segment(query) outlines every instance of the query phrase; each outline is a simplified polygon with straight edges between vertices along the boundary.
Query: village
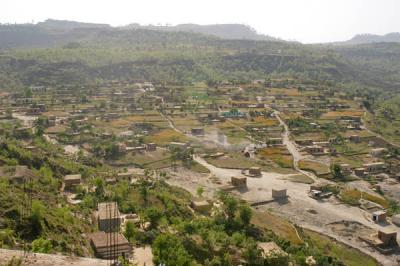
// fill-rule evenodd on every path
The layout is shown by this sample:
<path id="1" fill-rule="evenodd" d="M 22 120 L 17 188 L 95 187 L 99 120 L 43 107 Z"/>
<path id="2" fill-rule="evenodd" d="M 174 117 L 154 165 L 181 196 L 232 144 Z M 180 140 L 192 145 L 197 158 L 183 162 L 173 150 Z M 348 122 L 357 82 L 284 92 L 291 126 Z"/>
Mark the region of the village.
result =
<path id="1" fill-rule="evenodd" d="M 224 191 L 246 202 L 259 213 L 270 213 L 301 228 L 311 230 L 354 248 L 372 257 L 383 265 L 395 265 L 400 262 L 400 213 L 400 165 L 399 148 L 369 129 L 362 97 L 354 97 L 332 87 L 307 84 L 295 79 L 267 79 L 238 84 L 227 81 L 216 84 L 196 83 L 186 86 L 169 83 L 154 83 L 142 80 L 100 82 L 79 87 L 64 85 L 57 87 L 31 86 L 23 92 L 3 93 L 0 102 L 0 142 L 8 135 L 18 140 L 18 147 L 36 155 L 50 153 L 35 142 L 33 136 L 39 134 L 55 153 L 74 161 L 101 162 L 102 166 L 96 173 L 73 172 L 63 175 L 58 192 L 71 207 L 83 204 L 85 193 L 97 193 L 99 185 L 115 187 L 122 183 L 132 186 L 145 181 L 151 183 L 160 180 L 190 192 L 194 196 L 187 205 L 195 215 L 211 215 L 222 204 L 213 196 L 220 191 Z M 115 195 L 107 197 L 114 200 L 99 202 L 88 216 L 92 225 L 91 232 L 83 232 L 85 239 L 90 245 L 94 256 L 101 259 L 115 260 L 121 256 L 138 265 L 153 265 L 151 247 L 132 245 L 123 232 L 132 224 L 140 231 L 147 231 L 153 226 L 152 221 L 133 212 L 124 212 Z M 38 178 L 37 173 L 25 165 L 9 165 L 1 160 L 0 173 L 13 183 L 21 185 Z M 266 257 L 277 252 L 284 255 L 284 251 L 273 242 L 259 242 L 258 246 Z M 313 265 L 313 257 L 308 257 L 309 265 Z"/>

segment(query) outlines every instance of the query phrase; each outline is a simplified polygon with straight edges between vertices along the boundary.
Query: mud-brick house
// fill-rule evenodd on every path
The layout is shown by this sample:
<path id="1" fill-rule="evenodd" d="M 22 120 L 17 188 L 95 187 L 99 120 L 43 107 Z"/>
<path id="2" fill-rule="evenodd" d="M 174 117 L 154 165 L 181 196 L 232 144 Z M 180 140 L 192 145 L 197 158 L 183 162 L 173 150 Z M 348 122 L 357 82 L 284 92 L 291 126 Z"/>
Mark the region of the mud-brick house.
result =
<path id="1" fill-rule="evenodd" d="M 192 200 L 190 204 L 191 208 L 196 211 L 202 213 L 206 213 L 210 211 L 212 207 L 212 206 L 208 201 L 202 200 Z"/>
<path id="2" fill-rule="evenodd" d="M 98 214 L 97 219 L 100 232 L 101 231 L 108 232 L 112 232 L 116 230 L 120 226 L 121 222 L 121 216 L 118 208 L 118 204 L 115 202 L 106 202 L 102 203 L 98 203 Z"/>
<path id="3" fill-rule="evenodd" d="M 267 145 L 274 146 L 283 145 L 283 139 L 281 138 L 268 138 L 267 143 Z"/>
<path id="4" fill-rule="evenodd" d="M 149 151 L 156 151 L 157 149 L 157 145 L 154 143 L 150 143 L 146 144 L 146 150 Z"/>
<path id="5" fill-rule="evenodd" d="M 376 211 L 372 213 L 372 220 L 377 223 L 384 222 L 386 221 L 387 215 L 386 211 L 382 210 L 378 210 L 380 211 Z"/>
<path id="6" fill-rule="evenodd" d="M 359 135 L 352 135 L 349 137 L 349 141 L 355 143 L 360 143 L 361 141 L 361 139 Z"/>
<path id="7" fill-rule="evenodd" d="M 81 174 L 74 174 L 70 175 L 66 175 L 64 178 L 64 189 L 67 190 L 72 190 L 77 187 L 77 186 L 81 184 Z"/>
<path id="8" fill-rule="evenodd" d="M 322 146 L 316 145 L 312 145 L 310 146 L 306 146 L 305 149 L 306 152 L 311 154 L 316 155 L 323 154 L 324 152 L 324 148 Z"/>
<path id="9" fill-rule="evenodd" d="M 36 174 L 26 166 L 22 165 L 20 165 L 15 167 L 14 172 L 10 177 L 9 179 L 11 182 L 20 183 L 18 184 L 25 182 L 23 181 L 28 181 L 33 179 L 36 178 Z"/>
<path id="10" fill-rule="evenodd" d="M 238 176 L 234 176 L 232 177 L 231 178 L 231 184 L 235 187 L 246 187 L 247 185 L 247 179 L 246 177 Z"/>
<path id="11" fill-rule="evenodd" d="M 370 151 L 370 155 L 374 157 L 379 157 L 387 153 L 389 151 L 385 148 L 375 148 Z"/>
<path id="12" fill-rule="evenodd" d="M 120 257 L 127 259 L 129 259 L 130 255 L 132 251 L 132 248 L 128 241 L 124 236 L 124 235 L 120 233 L 115 233 L 97 232 L 88 235 L 90 242 L 96 256 L 96 257 L 104 259 L 116 259 Z"/>
<path id="13" fill-rule="evenodd" d="M 368 173 L 372 174 L 376 174 L 381 173 L 386 171 L 387 167 L 385 163 L 383 162 L 376 162 L 372 163 L 364 164 L 363 166 L 366 170 Z"/>
<path id="14" fill-rule="evenodd" d="M 250 167 L 248 172 L 250 176 L 260 176 L 261 174 L 261 168 L 259 167 Z"/>
<path id="15" fill-rule="evenodd" d="M 281 199 L 289 197 L 287 195 L 287 189 L 272 189 L 272 197 L 275 199 Z"/>
<path id="16" fill-rule="evenodd" d="M 203 136 L 204 134 L 204 128 L 192 128 L 191 130 L 191 134 L 194 136 Z"/>

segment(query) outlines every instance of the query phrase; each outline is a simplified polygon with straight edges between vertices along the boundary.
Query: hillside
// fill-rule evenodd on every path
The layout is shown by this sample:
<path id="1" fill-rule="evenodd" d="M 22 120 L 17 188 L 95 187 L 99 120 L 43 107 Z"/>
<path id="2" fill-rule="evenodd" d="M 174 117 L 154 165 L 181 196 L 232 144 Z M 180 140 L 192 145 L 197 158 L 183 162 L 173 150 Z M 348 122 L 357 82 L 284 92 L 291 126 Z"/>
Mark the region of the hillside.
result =
<path id="1" fill-rule="evenodd" d="M 79 83 L 88 82 L 95 79 L 134 79 L 188 83 L 207 80 L 213 81 L 232 80 L 239 81 L 264 78 L 269 75 L 294 76 L 326 82 L 357 84 L 364 86 L 383 88 L 396 90 L 400 82 L 400 44 L 388 43 L 342 46 L 322 45 L 316 46 L 281 41 L 245 40 L 241 39 L 229 40 L 193 32 L 176 31 L 171 28 L 161 29 L 157 27 L 145 28 L 141 26 L 133 29 L 108 27 L 107 25 L 57 21 L 49 20 L 35 25 L 0 25 L 0 48 L 1 53 L 0 78 L 2 88 L 35 84 L 54 84 L 58 82 Z M 228 35 L 240 27 L 236 25 L 200 27 L 205 33 L 211 27 Z M 180 25 L 173 29 L 187 29 L 194 32 L 195 25 Z M 250 32 L 255 32 L 246 26 L 242 26 Z"/>

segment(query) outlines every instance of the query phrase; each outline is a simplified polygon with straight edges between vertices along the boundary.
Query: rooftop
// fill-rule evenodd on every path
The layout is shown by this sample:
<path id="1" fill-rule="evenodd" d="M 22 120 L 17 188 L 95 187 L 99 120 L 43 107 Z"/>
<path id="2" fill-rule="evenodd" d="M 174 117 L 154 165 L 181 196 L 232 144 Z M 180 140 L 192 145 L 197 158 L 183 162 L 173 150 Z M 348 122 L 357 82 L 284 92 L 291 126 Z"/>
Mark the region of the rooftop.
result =
<path id="1" fill-rule="evenodd" d="M 120 217 L 120 213 L 118 208 L 118 204 L 115 202 L 104 202 L 98 204 L 98 215 L 100 220 L 102 220 L 114 218 L 118 218 Z"/>
<path id="2" fill-rule="evenodd" d="M 116 234 L 106 233 L 102 231 L 94 233 L 90 234 L 89 233 L 89 238 L 93 243 L 93 244 L 97 249 L 100 248 L 108 247 L 113 246 L 112 242 L 113 242 L 117 245 L 129 245 L 129 243 L 127 239 L 121 234 Z M 115 242 L 113 238 L 111 242 L 111 237 L 115 237 Z"/>

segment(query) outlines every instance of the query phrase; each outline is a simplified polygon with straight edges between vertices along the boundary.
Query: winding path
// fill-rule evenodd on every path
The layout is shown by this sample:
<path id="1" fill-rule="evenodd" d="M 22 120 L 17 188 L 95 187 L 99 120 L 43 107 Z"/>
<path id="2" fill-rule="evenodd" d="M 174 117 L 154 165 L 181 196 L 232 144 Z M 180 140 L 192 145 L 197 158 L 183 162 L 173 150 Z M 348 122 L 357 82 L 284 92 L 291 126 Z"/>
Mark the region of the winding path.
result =
<path id="1" fill-rule="evenodd" d="M 311 178 L 315 181 L 319 180 L 318 179 L 313 173 L 300 169 L 299 165 L 299 161 L 304 158 L 303 157 L 303 156 L 299 151 L 296 146 L 290 139 L 290 131 L 288 126 L 284 121 L 279 115 L 279 113 L 276 109 L 274 112 L 275 116 L 283 127 L 284 127 L 284 132 L 282 133 L 283 141 L 284 145 L 286 146 L 288 150 L 291 154 L 293 158 L 293 166 L 295 170 Z"/>

